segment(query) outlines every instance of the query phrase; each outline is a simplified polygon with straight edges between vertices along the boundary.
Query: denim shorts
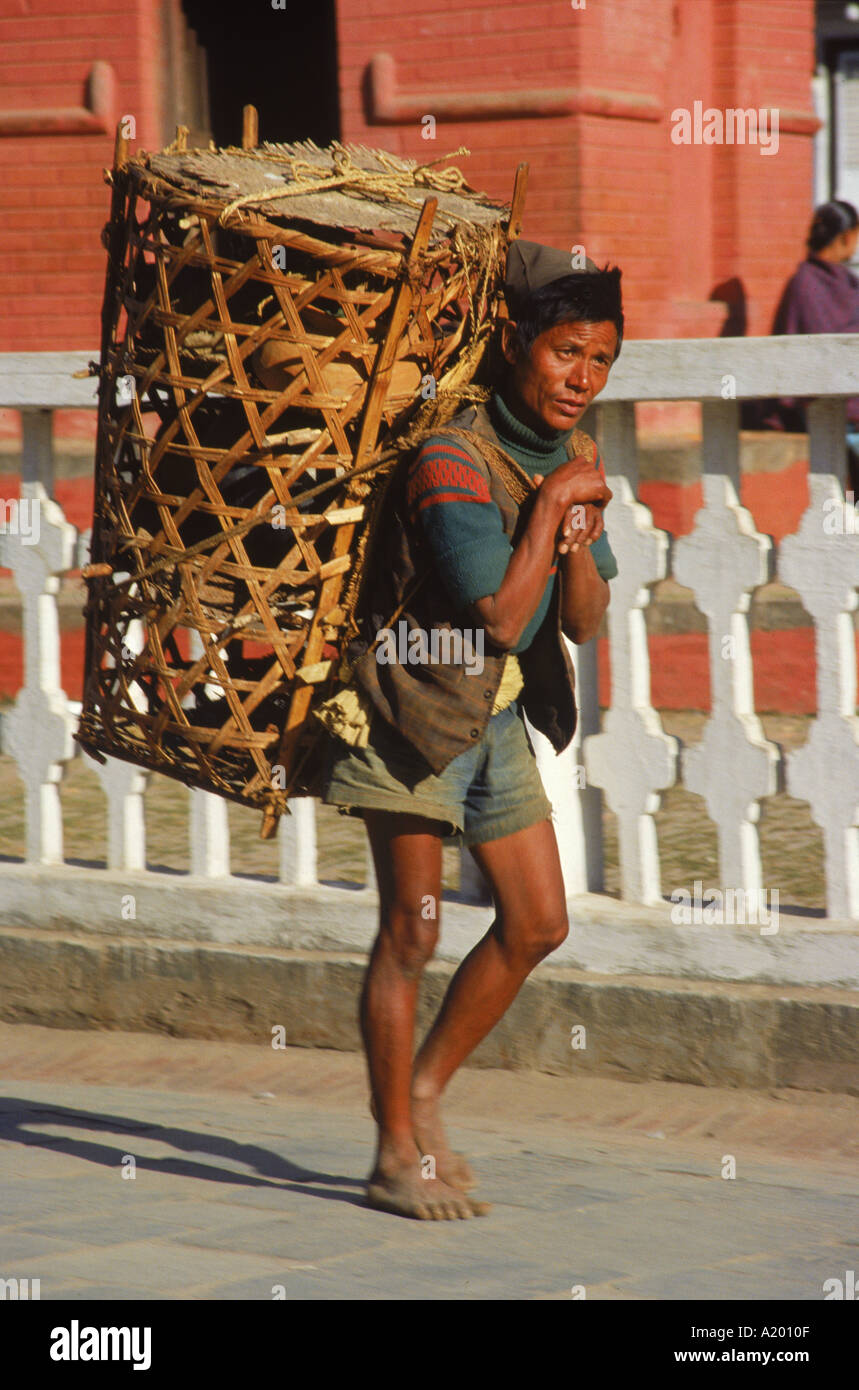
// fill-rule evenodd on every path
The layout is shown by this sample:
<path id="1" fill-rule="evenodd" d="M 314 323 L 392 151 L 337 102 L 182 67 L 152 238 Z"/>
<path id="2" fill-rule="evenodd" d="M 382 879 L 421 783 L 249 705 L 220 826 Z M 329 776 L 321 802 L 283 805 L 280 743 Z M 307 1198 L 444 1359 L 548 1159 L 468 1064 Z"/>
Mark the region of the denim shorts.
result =
<path id="1" fill-rule="evenodd" d="M 544 790 L 518 701 L 491 717 L 481 740 L 454 758 L 439 774 L 434 774 L 423 756 L 378 714 L 373 717 L 368 747 L 356 748 L 331 735 L 326 749 L 322 801 L 339 807 L 345 814 L 362 815 L 365 810 L 381 810 L 421 816 L 441 822 L 439 834 L 468 846 L 495 840 L 551 817 L 553 810 Z"/>

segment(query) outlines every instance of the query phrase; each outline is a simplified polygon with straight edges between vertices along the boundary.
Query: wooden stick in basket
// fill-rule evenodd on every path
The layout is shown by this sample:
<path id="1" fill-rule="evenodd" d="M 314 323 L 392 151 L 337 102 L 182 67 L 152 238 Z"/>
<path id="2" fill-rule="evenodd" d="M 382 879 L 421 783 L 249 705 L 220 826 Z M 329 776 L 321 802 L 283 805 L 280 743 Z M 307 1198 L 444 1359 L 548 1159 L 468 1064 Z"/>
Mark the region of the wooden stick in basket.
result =
<path id="1" fill-rule="evenodd" d="M 521 233 L 521 224 L 528 181 L 529 165 L 526 161 L 518 165 L 515 177 L 513 193 L 511 203 L 511 211 L 508 226 L 508 239 L 512 241 L 518 238 Z"/>
<path id="2" fill-rule="evenodd" d="M 368 388 L 359 437 L 352 465 L 357 469 L 374 449 L 397 350 L 418 292 L 409 273 L 427 248 L 437 205 L 437 198 L 427 198 L 421 211 L 403 275 L 394 303 L 385 339 L 376 357 Z M 294 691 L 274 766 L 290 769 L 313 694 L 313 687 L 305 686 Z M 337 604 L 344 577 L 338 573 L 322 583 L 314 617 L 303 658 L 304 666 L 320 661 L 324 644 L 322 616 Z M 349 553 L 356 526 L 347 524 L 339 527 L 334 543 L 332 559 Z M 266 810 L 260 834 L 263 840 L 273 837 L 280 815 L 273 810 Z"/>
<path id="3" fill-rule="evenodd" d="M 256 107 L 250 103 L 243 107 L 243 119 L 242 148 L 246 150 L 255 148 L 258 144 L 258 112 Z"/>

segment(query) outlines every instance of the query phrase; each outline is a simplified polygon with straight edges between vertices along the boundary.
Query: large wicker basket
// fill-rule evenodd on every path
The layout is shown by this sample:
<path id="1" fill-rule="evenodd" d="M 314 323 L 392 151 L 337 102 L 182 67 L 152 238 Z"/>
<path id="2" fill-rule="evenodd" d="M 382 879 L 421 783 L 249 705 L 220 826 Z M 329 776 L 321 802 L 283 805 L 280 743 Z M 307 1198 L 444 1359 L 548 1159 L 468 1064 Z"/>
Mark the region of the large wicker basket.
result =
<path id="1" fill-rule="evenodd" d="M 376 495 L 405 441 L 451 413 L 475 377 L 492 327 L 508 240 L 517 233 L 526 169 L 518 173 L 511 211 L 470 190 L 457 169 L 424 166 L 355 147 L 257 145 L 245 132 L 247 148 L 186 150 L 181 137 L 163 153 L 129 155 L 120 138 L 112 172 L 112 208 L 104 235 L 109 266 L 103 311 L 93 541 L 87 579 L 85 686 L 78 739 L 95 756 L 109 754 L 264 810 L 264 835 L 270 834 L 291 793 L 312 790 L 321 728 L 311 709 L 337 688 L 340 655 L 349 636 Z"/>

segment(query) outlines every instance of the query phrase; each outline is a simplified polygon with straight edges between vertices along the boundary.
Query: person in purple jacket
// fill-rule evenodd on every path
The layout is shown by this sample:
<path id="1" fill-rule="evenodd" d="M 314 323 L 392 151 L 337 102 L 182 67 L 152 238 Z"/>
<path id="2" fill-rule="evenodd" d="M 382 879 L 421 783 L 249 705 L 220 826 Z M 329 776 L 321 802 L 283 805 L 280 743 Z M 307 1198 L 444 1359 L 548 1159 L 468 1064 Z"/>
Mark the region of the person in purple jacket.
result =
<path id="1" fill-rule="evenodd" d="M 835 200 L 821 205 L 815 210 L 807 240 L 808 255 L 787 283 L 776 313 L 773 334 L 859 332 L 859 278 L 847 267 L 859 243 L 859 214 L 853 205 L 843 200 Z M 772 403 L 763 423 L 771 427 L 801 432 L 807 429 L 802 401 L 783 399 Z M 859 400 L 858 395 L 847 401 L 847 440 L 851 455 L 850 465 L 851 487 L 859 472 Z"/>
<path id="2" fill-rule="evenodd" d="M 808 256 L 799 266 L 785 288 L 777 311 L 773 330 L 774 334 L 797 333 L 839 333 L 859 331 L 859 278 L 848 269 L 848 263 L 854 256 L 859 238 L 859 216 L 855 207 L 846 201 L 836 200 L 819 206 L 815 211 L 807 240 Z"/>

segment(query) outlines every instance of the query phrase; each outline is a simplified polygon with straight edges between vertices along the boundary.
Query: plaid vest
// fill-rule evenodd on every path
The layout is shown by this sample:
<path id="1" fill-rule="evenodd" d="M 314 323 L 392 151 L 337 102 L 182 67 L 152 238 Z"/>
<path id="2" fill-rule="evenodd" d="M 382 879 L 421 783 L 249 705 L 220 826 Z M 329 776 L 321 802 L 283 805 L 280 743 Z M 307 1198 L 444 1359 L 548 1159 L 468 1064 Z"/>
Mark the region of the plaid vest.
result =
<path id="1" fill-rule="evenodd" d="M 427 641 L 437 632 L 438 652 L 453 650 L 444 632 L 474 633 L 475 616 L 456 607 L 445 588 L 417 519 L 411 517 L 406 501 L 407 469 L 415 454 L 409 454 L 393 475 L 380 511 L 357 614 L 361 635 L 347 648 L 355 682 L 367 695 L 377 713 L 406 738 L 438 775 L 458 755 L 481 740 L 490 718 L 508 652 L 484 640 L 482 672 L 469 671 L 467 661 L 379 662 L 376 651 L 369 650 L 381 628 L 394 632 L 402 653 L 407 633 L 412 650 L 420 651 L 419 628 Z M 525 684 L 518 699 L 533 726 L 544 734 L 558 753 L 568 746 L 576 730 L 575 673 L 561 630 L 561 573 L 559 569 L 547 614 L 529 648 L 517 655 Z M 530 511 L 529 499 L 521 505 L 512 497 L 503 479 L 477 447 L 458 436 L 456 442 L 466 450 L 487 482 L 491 498 L 500 510 L 504 531 L 513 546 L 517 544 Z M 483 405 L 466 407 L 435 433 L 443 436 L 449 428 L 467 429 L 504 452 Z M 592 439 L 576 430 L 568 443 L 569 457 L 582 452 L 598 456 Z M 523 471 L 508 454 L 504 457 L 520 476 Z"/>

